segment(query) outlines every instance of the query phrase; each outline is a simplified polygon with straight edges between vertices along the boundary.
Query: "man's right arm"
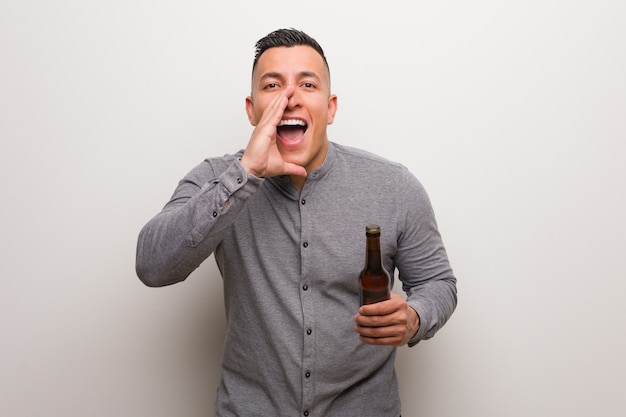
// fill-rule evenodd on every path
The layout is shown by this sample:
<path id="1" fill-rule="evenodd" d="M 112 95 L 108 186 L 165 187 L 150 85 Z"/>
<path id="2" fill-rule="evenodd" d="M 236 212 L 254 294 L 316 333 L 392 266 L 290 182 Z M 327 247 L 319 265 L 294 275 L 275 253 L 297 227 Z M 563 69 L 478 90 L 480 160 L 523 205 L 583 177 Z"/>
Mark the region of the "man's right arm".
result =
<path id="1" fill-rule="evenodd" d="M 290 98 L 294 93 L 294 88 L 290 87 L 275 96 L 258 121 L 251 117 L 251 121 L 255 127 L 244 153 L 231 157 L 230 163 L 214 171 L 208 160 L 195 168 L 180 182 L 172 198 L 162 211 L 143 227 L 139 235 L 136 260 L 136 273 L 147 286 L 163 286 L 182 281 L 206 259 L 215 249 L 243 206 L 248 197 L 260 187 L 263 178 L 282 174 L 306 176 L 306 171 L 303 167 L 284 161 L 276 145 L 276 129 Z M 246 102 L 252 106 L 252 99 L 248 98 Z"/>
<path id="2" fill-rule="evenodd" d="M 192 170 L 179 184 L 172 197 L 163 210 L 148 222 L 142 229 L 138 238 L 136 258 L 136 272 L 141 281 L 148 286 L 155 287 L 163 286 L 182 281 L 205 260 L 211 255 L 223 237 L 225 232 L 233 222 L 248 198 L 259 188 L 263 180 L 248 173 L 235 156 L 217 177 L 209 162 L 205 161 Z"/>

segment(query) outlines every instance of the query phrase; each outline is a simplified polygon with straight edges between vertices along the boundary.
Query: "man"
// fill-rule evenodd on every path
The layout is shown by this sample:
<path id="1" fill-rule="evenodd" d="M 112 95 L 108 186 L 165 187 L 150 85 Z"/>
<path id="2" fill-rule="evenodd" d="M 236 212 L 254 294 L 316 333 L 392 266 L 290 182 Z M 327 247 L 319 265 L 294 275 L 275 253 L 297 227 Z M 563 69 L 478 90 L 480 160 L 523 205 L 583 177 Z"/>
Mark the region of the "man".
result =
<path id="1" fill-rule="evenodd" d="M 193 169 L 179 184 L 166 207 L 143 228 L 138 238 L 137 274 L 147 286 L 163 286 L 182 281 L 213 252 L 223 278 L 227 327 L 221 378 L 215 408 L 216 416 L 318 416 L 375 417 L 400 415 L 400 402 L 394 368 L 396 347 L 430 338 L 448 320 L 456 305 L 456 285 L 426 192 L 406 167 L 363 151 L 328 142 L 327 126 L 332 123 L 337 109 L 337 97 L 331 93 L 329 68 L 321 46 L 305 33 L 290 28 L 271 33 L 256 43 L 251 94 L 246 100 L 246 112 L 254 130 L 245 151 L 206 160 Z M 381 244 L 385 268 L 393 274 L 397 270 L 408 299 L 393 292 L 390 300 L 359 308 L 357 277 L 365 262 L 365 224 L 378 223 L 382 228 Z"/>

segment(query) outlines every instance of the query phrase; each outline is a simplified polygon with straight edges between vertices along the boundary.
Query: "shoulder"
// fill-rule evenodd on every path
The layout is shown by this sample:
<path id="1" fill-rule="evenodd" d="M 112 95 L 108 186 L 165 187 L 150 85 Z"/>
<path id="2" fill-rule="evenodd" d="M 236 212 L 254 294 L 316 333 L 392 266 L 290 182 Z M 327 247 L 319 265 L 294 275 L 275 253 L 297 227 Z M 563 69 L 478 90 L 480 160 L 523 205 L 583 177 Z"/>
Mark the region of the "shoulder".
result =
<path id="1" fill-rule="evenodd" d="M 336 172 L 342 175 L 343 180 L 347 182 L 356 189 L 361 189 L 365 187 L 378 190 L 377 192 L 384 192 L 388 195 L 396 195 L 399 199 L 417 198 L 421 200 L 427 199 L 427 193 L 424 187 L 417 177 L 402 163 L 388 159 L 379 155 L 363 149 L 336 144 L 333 144 L 335 151 L 335 158 L 338 168 Z"/>
<path id="2" fill-rule="evenodd" d="M 399 162 L 391 160 L 375 153 L 359 148 L 342 145 L 334 143 L 332 145 L 335 150 L 336 160 L 353 173 L 369 177 L 390 176 L 396 178 L 414 177 L 409 171 L 405 165 Z"/>

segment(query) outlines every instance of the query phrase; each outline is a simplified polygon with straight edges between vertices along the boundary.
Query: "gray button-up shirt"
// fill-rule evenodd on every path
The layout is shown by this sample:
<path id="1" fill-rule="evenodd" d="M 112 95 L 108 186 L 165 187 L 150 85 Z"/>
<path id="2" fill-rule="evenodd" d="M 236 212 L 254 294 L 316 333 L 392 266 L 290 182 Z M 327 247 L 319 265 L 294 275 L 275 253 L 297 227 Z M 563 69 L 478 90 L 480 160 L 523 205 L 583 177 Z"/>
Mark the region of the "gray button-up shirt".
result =
<path id="1" fill-rule="evenodd" d="M 395 348 L 363 344 L 354 330 L 354 318 L 359 306 L 357 279 L 365 260 L 365 224 L 376 223 L 382 227 L 381 243 L 385 268 L 401 280 L 410 304 L 420 315 L 420 329 L 409 345 L 430 337 L 448 320 L 456 305 L 456 280 L 450 267 L 427 194 L 413 175 L 403 166 L 363 151 L 331 143 L 323 166 L 309 174 L 301 193 L 296 189 L 287 176 L 261 179 L 248 174 L 238 161 L 243 152 L 203 161 L 182 180 L 164 209 L 142 229 L 138 241 L 137 274 L 149 286 L 167 285 L 183 280 L 213 252 L 223 278 L 227 326 L 221 378 L 215 409 L 217 416 L 294 416 L 397 417 L 400 413 L 400 403 L 394 367 Z"/>

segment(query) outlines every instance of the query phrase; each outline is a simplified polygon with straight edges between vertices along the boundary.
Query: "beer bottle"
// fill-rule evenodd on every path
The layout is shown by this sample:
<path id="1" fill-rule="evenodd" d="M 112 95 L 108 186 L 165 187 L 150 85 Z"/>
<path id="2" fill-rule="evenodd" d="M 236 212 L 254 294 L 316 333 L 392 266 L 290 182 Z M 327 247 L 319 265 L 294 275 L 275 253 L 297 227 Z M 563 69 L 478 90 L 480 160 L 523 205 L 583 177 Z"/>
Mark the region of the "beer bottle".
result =
<path id="1" fill-rule="evenodd" d="M 366 226 L 366 263 L 365 267 L 361 272 L 358 280 L 359 284 L 360 305 L 370 304 L 386 300 L 390 298 L 390 275 L 384 268 L 382 261 L 380 239 L 381 227 L 375 224 L 370 224 Z"/>

